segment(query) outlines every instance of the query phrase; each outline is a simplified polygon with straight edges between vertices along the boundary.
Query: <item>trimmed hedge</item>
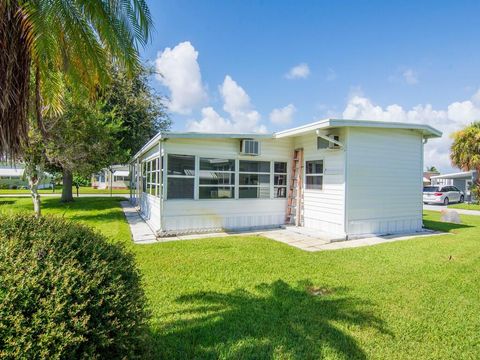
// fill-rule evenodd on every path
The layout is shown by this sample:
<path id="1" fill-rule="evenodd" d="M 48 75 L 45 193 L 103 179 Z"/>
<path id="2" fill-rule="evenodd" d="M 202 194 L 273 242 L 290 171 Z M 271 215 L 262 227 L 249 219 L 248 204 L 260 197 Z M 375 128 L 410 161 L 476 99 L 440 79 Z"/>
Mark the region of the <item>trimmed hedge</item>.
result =
<path id="1" fill-rule="evenodd" d="M 36 218 L 28 215 L 2 216 L 0 222 L 0 358 L 47 358 L 51 359 L 72 358 L 132 358 L 144 356 L 147 325 L 146 299 L 140 283 L 140 275 L 135 266 L 133 255 L 120 245 L 109 243 L 105 237 L 84 226 L 53 217 Z"/>

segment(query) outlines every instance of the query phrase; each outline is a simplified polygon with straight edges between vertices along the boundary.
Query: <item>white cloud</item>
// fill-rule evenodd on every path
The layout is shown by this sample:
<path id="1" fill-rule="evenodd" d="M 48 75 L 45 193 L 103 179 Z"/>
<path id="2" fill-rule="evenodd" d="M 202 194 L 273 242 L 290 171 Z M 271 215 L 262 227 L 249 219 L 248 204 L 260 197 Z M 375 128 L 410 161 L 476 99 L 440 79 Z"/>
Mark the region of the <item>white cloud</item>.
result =
<path id="1" fill-rule="evenodd" d="M 190 121 L 187 125 L 188 131 L 205 132 L 223 132 L 227 133 L 242 132 L 252 132 L 265 133 L 267 130 L 265 126 L 260 124 L 260 115 L 253 107 L 251 103 L 250 98 L 243 88 L 236 83 L 228 74 L 224 80 L 223 84 L 219 88 L 220 93 L 224 102 L 223 109 L 230 116 L 226 119 L 220 115 L 211 107 L 206 107 L 202 109 L 202 119 L 198 121 Z"/>
<path id="2" fill-rule="evenodd" d="M 431 139 L 425 147 L 425 153 L 424 160 L 425 166 L 435 166 L 443 171 L 447 171 L 451 170 L 451 165 L 449 156 L 451 143 L 451 134 L 474 121 L 480 119 L 480 90 L 473 95 L 471 99 L 459 102 L 453 102 L 446 109 L 436 110 L 431 104 L 418 105 L 408 110 L 399 105 L 394 104 L 383 107 L 375 104 L 369 99 L 362 95 L 353 95 L 347 104 L 342 114 L 343 118 L 352 119 L 363 119 L 383 121 L 394 121 L 416 123 L 424 123 L 434 127 L 442 131 L 444 135 L 439 139 Z"/>
<path id="3" fill-rule="evenodd" d="M 402 76 L 405 82 L 406 83 L 410 85 L 414 85 L 418 83 L 419 82 L 418 78 L 418 74 L 412 69 L 406 69 L 402 72 Z"/>
<path id="4" fill-rule="evenodd" d="M 284 74 L 287 79 L 295 79 L 306 78 L 310 75 L 310 70 L 308 64 L 304 63 L 301 63 L 291 68 L 288 73 Z"/>
<path id="5" fill-rule="evenodd" d="M 296 111 L 296 107 L 292 104 L 290 104 L 282 108 L 277 108 L 272 110 L 269 116 L 271 122 L 278 125 L 286 125 L 291 123 L 293 119 L 293 116 Z"/>
<path id="6" fill-rule="evenodd" d="M 170 100 L 168 104 L 169 110 L 181 114 L 190 114 L 192 110 L 206 101 L 207 95 L 203 84 L 199 65 L 197 61 L 198 53 L 189 41 L 180 43 L 172 49 L 168 47 L 162 52 L 159 52 L 155 61 L 156 66 L 156 70 L 159 74 L 155 77 L 170 90 Z"/>

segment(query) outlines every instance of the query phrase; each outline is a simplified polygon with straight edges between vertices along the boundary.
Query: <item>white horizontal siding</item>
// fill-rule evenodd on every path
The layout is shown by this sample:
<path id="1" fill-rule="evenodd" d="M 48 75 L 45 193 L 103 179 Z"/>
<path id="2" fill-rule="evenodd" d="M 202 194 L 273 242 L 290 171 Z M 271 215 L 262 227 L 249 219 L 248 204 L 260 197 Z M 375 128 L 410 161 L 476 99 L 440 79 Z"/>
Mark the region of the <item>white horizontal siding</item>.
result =
<path id="1" fill-rule="evenodd" d="M 190 139 L 168 139 L 164 144 L 164 151 L 171 154 L 194 155 L 209 157 L 214 157 L 234 159 L 259 160 L 279 160 L 286 161 L 291 159 L 292 155 L 292 139 L 260 139 L 261 154 L 258 156 L 244 156 L 240 155 L 240 139 Z"/>
<path id="2" fill-rule="evenodd" d="M 422 229 L 422 181 L 423 151 L 422 136 L 417 132 L 407 130 L 354 128 L 350 128 L 348 132 L 347 162 L 348 166 L 347 193 L 347 231 L 349 235 L 398 233 L 416 231 Z"/>
<path id="3" fill-rule="evenodd" d="M 317 137 L 315 133 L 295 138 L 295 148 L 304 148 L 304 160 L 324 160 L 323 190 L 310 190 L 304 189 L 304 227 L 318 229 L 325 232 L 344 235 L 344 191 L 345 187 L 344 182 L 344 159 L 345 157 L 343 149 L 331 150 L 317 150 Z M 340 141 L 344 143 L 345 139 L 344 132 L 340 132 Z"/>
<path id="4" fill-rule="evenodd" d="M 142 193 L 140 197 L 138 205 L 139 205 L 141 214 L 143 218 L 147 221 L 151 228 L 156 230 L 160 229 L 160 198 L 144 193 Z"/>
<path id="5" fill-rule="evenodd" d="M 232 230 L 249 229 L 278 226 L 284 224 L 285 217 L 286 199 L 219 199 L 217 200 L 168 200 L 164 202 L 164 231 L 170 232 L 217 230 L 221 229 Z"/>

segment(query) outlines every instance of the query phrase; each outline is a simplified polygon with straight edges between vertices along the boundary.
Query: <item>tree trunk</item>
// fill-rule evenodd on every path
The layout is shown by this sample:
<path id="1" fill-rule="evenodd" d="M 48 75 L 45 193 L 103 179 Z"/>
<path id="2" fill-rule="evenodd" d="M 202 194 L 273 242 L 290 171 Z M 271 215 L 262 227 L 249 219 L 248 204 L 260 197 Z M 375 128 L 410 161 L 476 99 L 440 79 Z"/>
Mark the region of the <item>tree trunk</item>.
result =
<path id="1" fill-rule="evenodd" d="M 41 204 L 40 195 L 38 192 L 38 185 L 39 181 L 37 177 L 35 176 L 30 176 L 28 179 L 33 203 L 34 207 L 34 211 L 35 215 L 37 218 L 41 216 Z"/>
<path id="2" fill-rule="evenodd" d="M 76 186 L 76 193 L 78 199 L 79 196 L 79 186 Z"/>
<path id="3" fill-rule="evenodd" d="M 71 172 L 72 171 L 64 170 L 63 173 L 63 183 L 61 201 L 64 202 L 72 202 L 73 200 L 72 188 L 73 184 L 73 176 Z"/>

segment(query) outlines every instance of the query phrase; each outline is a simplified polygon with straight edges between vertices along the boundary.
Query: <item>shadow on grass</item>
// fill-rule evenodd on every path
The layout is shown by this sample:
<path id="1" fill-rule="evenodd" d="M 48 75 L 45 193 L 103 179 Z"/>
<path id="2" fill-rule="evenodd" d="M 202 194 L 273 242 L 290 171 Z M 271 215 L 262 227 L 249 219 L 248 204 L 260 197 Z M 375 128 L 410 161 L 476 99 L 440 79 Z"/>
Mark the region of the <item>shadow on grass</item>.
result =
<path id="1" fill-rule="evenodd" d="M 431 230 L 447 232 L 455 232 L 455 230 L 467 228 L 472 228 L 473 226 L 465 224 L 460 224 L 445 222 L 429 220 L 423 219 L 424 227 Z"/>
<path id="2" fill-rule="evenodd" d="M 73 220 L 84 221 L 98 221 L 103 222 L 116 221 L 124 219 L 124 215 L 122 211 L 118 211 L 118 207 L 117 210 L 115 210 L 105 211 L 101 213 L 97 213 L 89 215 L 87 214 L 83 215 L 75 215 L 71 216 L 72 221 Z"/>
<path id="3" fill-rule="evenodd" d="M 383 321 L 364 309 L 369 307 L 369 303 L 362 300 L 345 296 L 346 289 L 332 289 L 332 294 L 322 295 L 313 295 L 308 291 L 309 283 L 305 281 L 295 289 L 283 281 L 279 280 L 270 284 L 262 284 L 256 287 L 254 293 L 239 289 L 227 294 L 215 292 L 200 292 L 182 296 L 176 300 L 188 309 L 166 315 L 181 318 L 167 324 L 162 330 L 153 334 L 157 352 L 154 356 L 164 358 L 261 358 L 284 357 L 299 359 L 321 358 L 327 355 L 352 359 L 365 359 L 366 355 L 352 335 L 342 330 L 348 327 L 372 328 L 375 332 L 391 335 L 385 327 Z"/>
<path id="4" fill-rule="evenodd" d="M 14 200 L 1 200 L 0 198 L 0 206 L 5 205 L 10 205 L 15 204 L 16 201 Z"/>

